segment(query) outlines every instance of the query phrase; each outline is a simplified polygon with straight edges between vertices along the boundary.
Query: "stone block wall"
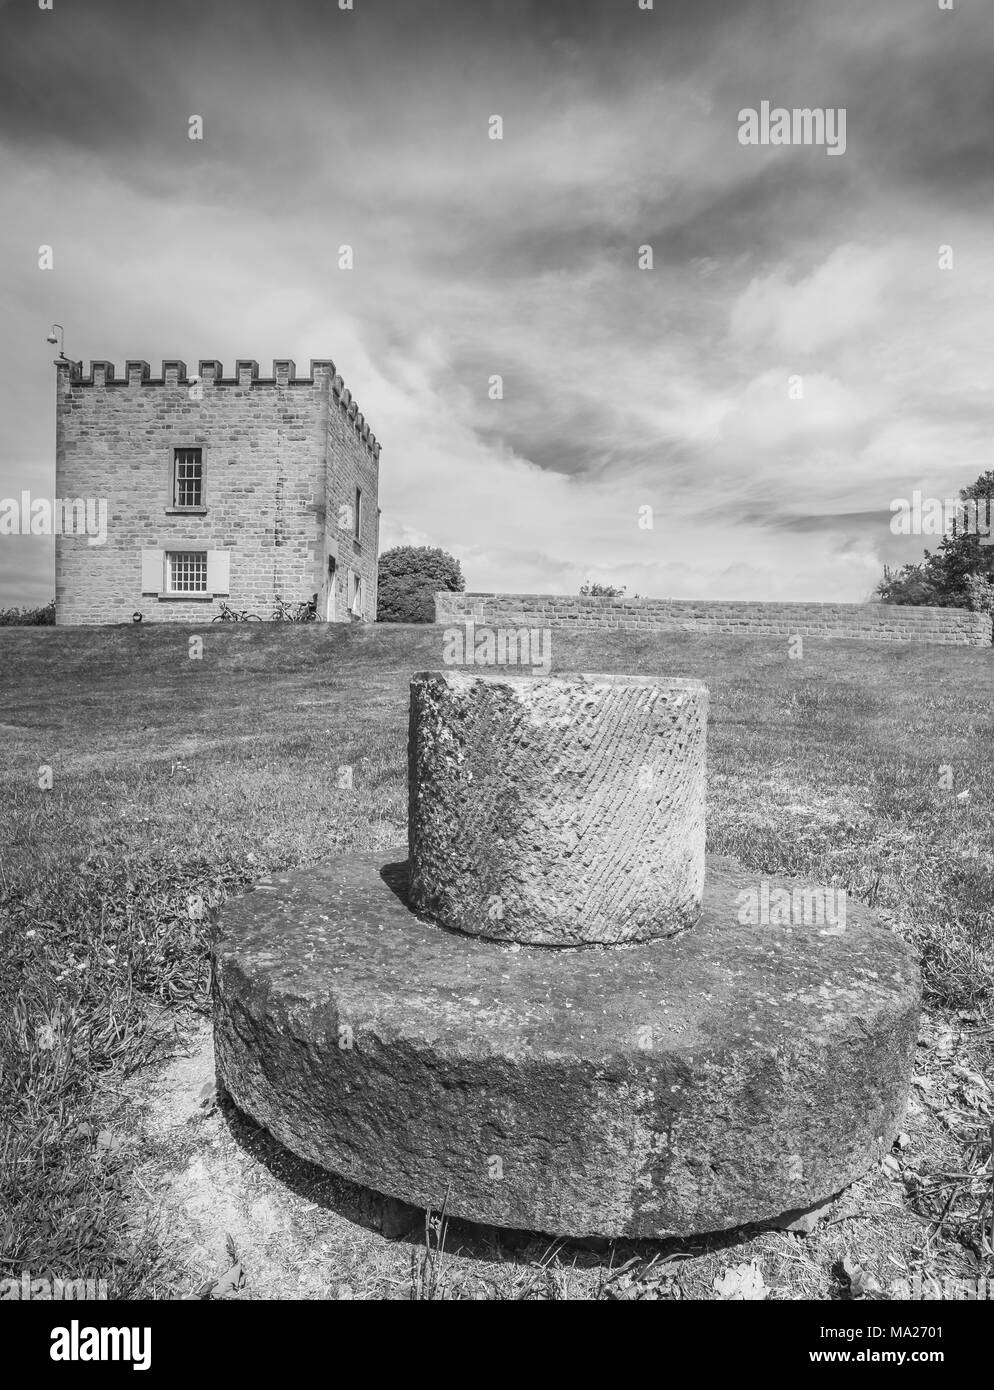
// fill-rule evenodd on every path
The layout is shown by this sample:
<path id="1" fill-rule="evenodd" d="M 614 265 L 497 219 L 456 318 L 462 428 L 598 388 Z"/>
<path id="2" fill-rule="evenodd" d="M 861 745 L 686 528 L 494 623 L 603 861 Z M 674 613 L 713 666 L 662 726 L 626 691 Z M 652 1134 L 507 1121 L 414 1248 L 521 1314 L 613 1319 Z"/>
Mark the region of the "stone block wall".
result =
<path id="1" fill-rule="evenodd" d="M 613 598 L 526 594 L 464 593 L 441 592 L 436 594 L 436 623 L 459 624 L 471 621 L 479 626 L 645 632 L 688 631 L 779 637 L 801 636 L 984 646 L 992 644 L 991 616 L 961 609 L 912 607 L 878 604 L 783 603 Z"/>

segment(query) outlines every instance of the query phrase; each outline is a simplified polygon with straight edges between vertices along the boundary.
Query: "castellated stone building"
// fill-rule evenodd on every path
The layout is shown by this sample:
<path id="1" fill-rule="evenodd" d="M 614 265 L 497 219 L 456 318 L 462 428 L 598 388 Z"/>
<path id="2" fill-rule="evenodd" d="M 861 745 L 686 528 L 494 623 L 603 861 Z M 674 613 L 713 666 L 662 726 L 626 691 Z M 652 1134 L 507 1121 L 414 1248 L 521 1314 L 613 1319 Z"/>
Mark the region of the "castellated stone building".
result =
<path id="1" fill-rule="evenodd" d="M 182 360 L 165 361 L 157 379 L 146 361 L 129 361 L 119 379 L 111 362 L 91 361 L 89 374 L 65 359 L 57 361 L 57 498 L 106 499 L 106 541 L 95 545 L 83 534 L 56 537 L 56 622 L 69 625 L 123 622 L 139 611 L 145 621 L 202 623 L 216 616 L 222 602 L 269 620 L 279 598 L 293 605 L 316 597 L 318 619 L 328 622 L 375 621 L 379 522 L 378 467 L 380 448 L 331 360 L 311 361 L 307 377 L 298 377 L 293 360 L 274 361 L 271 378 L 260 377 L 257 361 L 238 360 L 233 377 L 224 377 L 220 361 L 200 361 L 197 376 L 189 376 Z"/>

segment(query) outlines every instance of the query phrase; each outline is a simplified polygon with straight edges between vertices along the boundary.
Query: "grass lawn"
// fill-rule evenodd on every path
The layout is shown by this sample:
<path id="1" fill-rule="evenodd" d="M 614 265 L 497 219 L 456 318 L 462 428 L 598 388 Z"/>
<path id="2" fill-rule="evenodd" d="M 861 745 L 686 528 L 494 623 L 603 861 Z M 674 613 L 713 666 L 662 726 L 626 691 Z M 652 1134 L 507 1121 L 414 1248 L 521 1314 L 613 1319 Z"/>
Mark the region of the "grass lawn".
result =
<path id="1" fill-rule="evenodd" d="M 922 954 L 927 1004 L 905 1137 L 890 1161 L 847 1192 L 812 1233 L 757 1231 L 655 1245 L 594 1248 L 449 1223 L 440 1255 L 438 1223 L 397 1239 L 404 1213 L 290 1156 L 211 1094 L 207 936 L 218 905 L 260 877 L 349 850 L 386 848 L 406 841 L 407 686 L 412 672 L 441 666 L 441 628 L 257 625 L 93 629 L 0 628 L 0 1281 L 23 1271 L 108 1279 L 111 1297 L 174 1296 L 212 1289 L 231 1265 L 231 1296 L 719 1297 L 729 1270 L 746 1264 L 771 1298 L 885 1297 L 896 1279 L 994 1277 L 990 1095 L 994 969 L 994 651 L 805 639 L 803 657 L 790 659 L 786 642 L 696 635 L 554 634 L 553 670 L 656 673 L 705 679 L 710 689 L 708 843 L 761 873 L 800 873 L 881 908 Z M 203 637 L 203 656 L 191 659 L 191 635 Z"/>

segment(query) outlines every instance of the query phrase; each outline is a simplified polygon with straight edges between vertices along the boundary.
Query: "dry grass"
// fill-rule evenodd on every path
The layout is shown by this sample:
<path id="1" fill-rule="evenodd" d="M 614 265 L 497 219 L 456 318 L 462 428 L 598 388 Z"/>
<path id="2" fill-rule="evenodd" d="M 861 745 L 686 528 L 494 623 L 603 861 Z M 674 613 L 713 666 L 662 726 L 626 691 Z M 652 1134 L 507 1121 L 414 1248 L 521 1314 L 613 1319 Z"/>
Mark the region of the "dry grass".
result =
<path id="1" fill-rule="evenodd" d="M 566 1245 L 524 1233 L 488 1232 L 450 1220 L 385 1240 L 383 1202 L 306 1166 L 199 1093 L 209 1082 L 206 929 L 223 899 L 259 877 L 355 848 L 383 849 L 405 838 L 407 681 L 413 671 L 440 665 L 441 630 L 257 625 L 206 630 L 203 659 L 190 660 L 187 629 L 0 630 L 0 687 L 3 697 L 0 854 L 0 1270 L 109 1278 L 119 1296 L 209 1293 L 236 1263 L 242 1280 L 210 1296 L 546 1298 L 881 1298 L 901 1280 L 992 1276 L 991 1001 L 994 982 L 994 656 L 983 650 L 806 641 L 803 660 L 788 660 L 786 644 L 733 638 L 556 636 L 554 669 L 641 670 L 704 678 L 712 689 L 709 759 L 709 848 L 738 855 L 755 872 L 804 874 L 880 907 L 922 952 L 927 1007 L 905 1144 L 888 1165 L 849 1189 L 813 1233 L 749 1232 L 643 1247 Z M 149 1097 L 173 1086 L 190 1112 L 157 1125 Z M 206 1079 L 181 1081 L 187 1048 Z M 195 1221 L 189 1214 L 198 1186 L 213 1195 Z M 338 788 L 339 766 L 353 768 L 353 789 Z M 37 786 L 42 765 L 54 769 L 51 791 Z"/>

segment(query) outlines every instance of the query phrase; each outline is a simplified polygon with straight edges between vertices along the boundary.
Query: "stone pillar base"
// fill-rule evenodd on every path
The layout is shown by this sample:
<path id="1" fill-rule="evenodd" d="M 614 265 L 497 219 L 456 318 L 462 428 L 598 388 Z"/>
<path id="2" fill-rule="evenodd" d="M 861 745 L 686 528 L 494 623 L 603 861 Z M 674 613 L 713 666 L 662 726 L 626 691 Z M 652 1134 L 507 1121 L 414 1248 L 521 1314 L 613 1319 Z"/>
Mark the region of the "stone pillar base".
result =
<path id="1" fill-rule="evenodd" d="M 226 907 L 215 948 L 217 1076 L 236 1104 L 294 1153 L 393 1198 L 487 1224 L 572 1236 L 659 1237 L 722 1230 L 810 1208 L 846 1187 L 887 1152 L 904 1113 L 918 1025 L 920 975 L 913 951 L 860 904 L 848 904 L 845 925 L 743 925 L 740 892 L 757 889 L 758 877 L 729 859 L 709 859 L 701 919 L 693 931 L 645 945 L 562 949 L 497 944 L 421 921 L 407 905 L 406 854 L 347 857 L 264 884 Z M 768 891 L 792 890 L 810 885 L 768 879 Z"/>

